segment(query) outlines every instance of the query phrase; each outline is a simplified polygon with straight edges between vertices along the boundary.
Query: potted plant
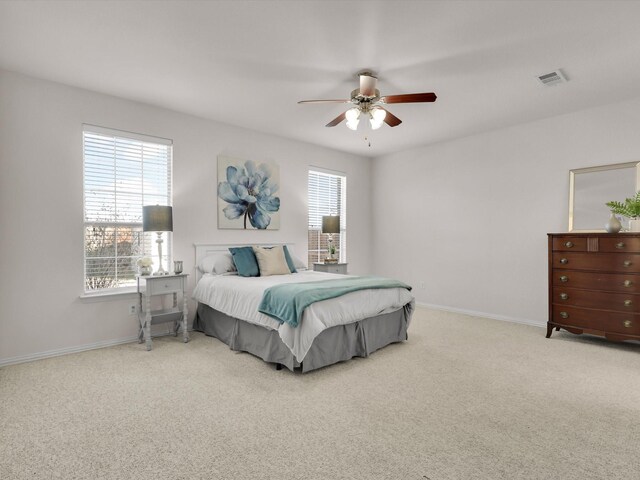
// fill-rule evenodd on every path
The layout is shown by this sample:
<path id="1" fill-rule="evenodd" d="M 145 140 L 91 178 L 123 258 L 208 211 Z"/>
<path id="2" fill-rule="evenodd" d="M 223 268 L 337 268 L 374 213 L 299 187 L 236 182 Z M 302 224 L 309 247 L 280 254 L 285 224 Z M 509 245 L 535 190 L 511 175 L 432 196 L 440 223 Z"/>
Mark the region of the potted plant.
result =
<path id="1" fill-rule="evenodd" d="M 628 198 L 625 199 L 624 203 L 617 201 L 606 202 L 606 205 L 611 209 L 612 213 L 624 216 L 629 219 L 629 230 L 633 232 L 640 232 L 640 191 L 637 191 L 634 197 Z"/>

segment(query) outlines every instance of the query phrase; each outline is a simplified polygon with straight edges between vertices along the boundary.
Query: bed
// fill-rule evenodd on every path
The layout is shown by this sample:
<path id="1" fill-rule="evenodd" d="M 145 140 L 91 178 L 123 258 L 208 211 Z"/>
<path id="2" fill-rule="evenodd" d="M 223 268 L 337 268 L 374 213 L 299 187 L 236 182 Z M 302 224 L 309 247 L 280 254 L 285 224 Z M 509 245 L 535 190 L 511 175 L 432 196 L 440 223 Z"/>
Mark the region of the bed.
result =
<path id="1" fill-rule="evenodd" d="M 295 327 L 258 311 L 265 290 L 276 286 L 347 278 L 342 275 L 310 271 L 300 268 L 302 263 L 294 258 L 298 272 L 285 275 L 243 277 L 227 268 L 210 268 L 206 261 L 228 254 L 230 245 L 196 245 L 197 284 L 192 296 L 198 303 L 193 329 L 217 338 L 234 350 L 251 353 L 267 362 L 286 367 L 292 371 L 297 369 L 307 372 L 356 357 L 365 357 L 389 344 L 406 340 L 415 302 L 408 288 L 390 288 L 354 291 L 309 305 L 301 314 L 300 324 Z"/>

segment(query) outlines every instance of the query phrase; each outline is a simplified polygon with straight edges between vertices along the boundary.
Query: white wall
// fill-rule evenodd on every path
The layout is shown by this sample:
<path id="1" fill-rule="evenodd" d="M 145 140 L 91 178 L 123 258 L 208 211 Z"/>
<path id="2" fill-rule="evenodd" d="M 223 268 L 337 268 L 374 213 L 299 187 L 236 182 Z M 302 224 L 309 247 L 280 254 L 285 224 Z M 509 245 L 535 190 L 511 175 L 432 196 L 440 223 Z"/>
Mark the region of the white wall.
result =
<path id="1" fill-rule="evenodd" d="M 348 179 L 348 257 L 350 272 L 369 274 L 370 258 L 370 160 L 352 155 L 197 118 L 154 107 L 28 77 L 0 70 L 0 250 L 2 270 L 0 281 L 0 364 L 58 350 L 65 351 L 130 339 L 137 335 L 137 320 L 128 314 L 128 306 L 136 300 L 134 295 L 85 300 L 79 298 L 83 289 L 82 124 L 86 123 L 168 138 L 174 140 L 174 258 L 184 260 L 185 272 L 193 273 L 194 261 L 193 243 L 293 242 L 299 257 L 306 258 L 307 232 L 307 170 L 311 165 L 346 172 Z M 221 153 L 248 159 L 279 162 L 281 179 L 281 227 L 279 231 L 234 231 L 217 229 L 216 187 L 217 183 L 216 156 Z M 189 289 L 193 288 L 194 278 L 192 274 Z"/>
<path id="2" fill-rule="evenodd" d="M 546 322 L 547 274 L 545 233 L 567 229 L 568 169 L 640 160 L 640 100 L 602 107 L 382 157 L 371 162 L 367 159 L 8 72 L 0 72 L 0 266 L 0 364 L 49 353 L 132 339 L 137 333 L 136 318 L 127 314 L 134 295 L 85 300 L 79 298 L 83 288 L 82 253 L 82 175 L 81 124 L 88 123 L 174 139 L 174 257 L 185 260 L 185 271 L 193 273 L 193 243 L 294 242 L 300 256 L 304 257 L 306 246 L 306 173 L 310 164 L 348 173 L 349 259 L 351 273 L 374 273 L 400 278 L 412 284 L 418 302 L 539 324 Z M 281 230 L 253 232 L 217 230 L 216 187 L 216 156 L 221 153 L 254 160 L 274 160 L 280 164 L 282 185 Z"/>
<path id="3" fill-rule="evenodd" d="M 547 319 L 547 232 L 567 232 L 569 169 L 640 160 L 640 99 L 629 102 L 601 107 L 386 156 L 374 160 L 372 175 L 374 266 L 376 273 L 401 278 L 412 284 L 418 302 L 485 314 L 489 316 L 543 325 Z M 608 218 L 602 218 L 603 227 Z"/>

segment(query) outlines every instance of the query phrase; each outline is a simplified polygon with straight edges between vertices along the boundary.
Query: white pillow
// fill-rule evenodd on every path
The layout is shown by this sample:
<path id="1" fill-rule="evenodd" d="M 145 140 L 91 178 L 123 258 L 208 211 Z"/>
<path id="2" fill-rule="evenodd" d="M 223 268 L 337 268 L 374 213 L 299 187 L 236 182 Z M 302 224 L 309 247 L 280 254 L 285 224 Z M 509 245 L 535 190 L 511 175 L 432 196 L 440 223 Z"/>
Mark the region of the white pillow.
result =
<path id="1" fill-rule="evenodd" d="M 289 250 L 289 254 L 296 270 L 307 270 L 307 265 L 301 260 L 292 253 L 290 249 Z"/>
<path id="2" fill-rule="evenodd" d="M 222 274 L 235 271 L 237 270 L 233 262 L 231 253 L 220 253 L 206 256 L 199 261 L 198 268 L 202 273 Z"/>
<path id="3" fill-rule="evenodd" d="M 290 274 L 291 272 L 286 261 L 283 248 L 282 246 L 276 246 L 269 248 L 265 248 L 257 246 L 252 246 L 253 250 L 257 260 L 260 272 L 260 276 L 280 275 L 285 274 Z"/>

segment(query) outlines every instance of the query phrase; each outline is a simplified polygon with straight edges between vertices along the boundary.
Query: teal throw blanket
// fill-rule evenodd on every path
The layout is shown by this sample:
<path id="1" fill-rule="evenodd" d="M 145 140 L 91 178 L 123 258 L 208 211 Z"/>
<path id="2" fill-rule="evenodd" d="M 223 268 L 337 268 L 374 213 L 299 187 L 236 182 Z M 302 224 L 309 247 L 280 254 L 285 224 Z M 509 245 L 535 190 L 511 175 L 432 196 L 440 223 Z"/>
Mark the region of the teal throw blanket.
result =
<path id="1" fill-rule="evenodd" d="M 282 323 L 287 323 L 296 328 L 301 320 L 304 309 L 313 303 L 341 296 L 354 291 L 369 289 L 396 288 L 404 288 L 411 290 L 410 286 L 400 281 L 379 277 L 345 277 L 344 279 L 326 280 L 313 282 L 276 285 L 265 290 L 263 297 L 258 309 L 262 313 L 274 318 Z"/>

